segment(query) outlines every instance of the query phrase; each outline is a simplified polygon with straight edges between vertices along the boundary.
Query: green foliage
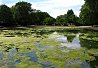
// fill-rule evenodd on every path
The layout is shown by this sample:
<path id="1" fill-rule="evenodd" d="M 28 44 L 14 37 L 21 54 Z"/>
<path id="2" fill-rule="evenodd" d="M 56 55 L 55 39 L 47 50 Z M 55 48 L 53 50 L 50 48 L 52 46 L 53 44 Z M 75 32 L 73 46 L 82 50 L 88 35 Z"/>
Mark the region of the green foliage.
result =
<path id="1" fill-rule="evenodd" d="M 81 9 L 80 18 L 80 24 L 87 25 L 89 25 L 93 23 L 93 19 L 91 15 L 92 13 L 89 8 L 88 4 L 85 3 L 82 7 Z"/>
<path id="2" fill-rule="evenodd" d="M 67 25 L 66 15 L 59 15 L 61 16 L 57 16 L 56 21 L 56 25 Z"/>
<path id="3" fill-rule="evenodd" d="M 0 8 L 0 24 L 6 26 L 10 26 L 14 24 L 13 22 L 14 22 L 11 10 L 8 6 L 5 5 L 1 5 Z"/>
<path id="4" fill-rule="evenodd" d="M 36 10 L 34 10 L 33 8 L 30 14 L 31 21 L 32 23 L 30 24 L 37 25 L 44 25 L 44 22 L 43 22 L 45 18 L 51 17 L 47 12 L 43 12 L 39 10 L 34 9 Z"/>
<path id="5" fill-rule="evenodd" d="M 31 18 L 32 23 L 33 25 L 37 25 L 39 23 L 39 19 L 36 13 L 37 12 L 31 12 L 30 16 Z"/>
<path id="6" fill-rule="evenodd" d="M 39 10 L 33 9 L 31 8 L 31 4 L 27 2 L 21 1 L 22 2 L 17 2 L 16 4 L 11 7 L 11 9 L 5 5 L 1 5 L 0 8 L 0 25 L 3 25 L 1 24 L 6 25 L 13 25 L 13 21 L 15 25 L 25 26 L 32 25 L 43 25 L 46 23 L 43 22 L 45 18 L 49 18 L 47 22 L 48 22 L 49 25 L 53 25 L 51 24 L 54 23 L 55 19 L 50 16 L 47 12 L 43 12 Z"/>
<path id="7" fill-rule="evenodd" d="M 24 26 L 22 25 L 27 25 L 31 24 L 30 14 L 31 8 L 31 4 L 27 2 L 21 1 L 23 2 L 20 2 L 16 3 L 15 8 L 15 13 L 14 11 L 15 16 L 14 14 L 15 18 L 15 19 L 18 24 Z"/>
<path id="8" fill-rule="evenodd" d="M 74 13 L 72 9 L 70 10 L 68 10 L 67 15 L 67 22 L 70 24 L 77 25 L 78 21 L 78 18 Z"/>
<path id="9" fill-rule="evenodd" d="M 55 23 L 55 19 L 51 17 L 47 17 L 49 18 L 45 18 L 43 22 L 45 25 L 54 25 Z"/>
<path id="10" fill-rule="evenodd" d="M 85 4 L 83 5 L 81 9 L 80 16 L 81 24 L 86 25 L 95 25 L 93 24 L 97 25 L 98 23 L 97 14 L 98 16 L 98 9 L 97 11 L 98 7 L 98 0 L 90 1 L 92 0 L 85 0 Z"/>
<path id="11" fill-rule="evenodd" d="M 43 25 L 44 23 L 43 24 L 44 19 L 50 17 L 50 16 L 47 12 L 43 12 L 39 11 L 41 12 L 36 12 L 36 15 L 37 19 L 36 17 L 37 21 L 34 23 L 38 25 Z"/>
<path id="12" fill-rule="evenodd" d="M 79 24 L 78 21 L 79 23 L 79 18 L 75 15 L 72 9 L 70 10 L 68 10 L 67 14 L 61 15 L 56 18 L 57 23 L 55 24 L 60 25 L 78 25 Z"/>

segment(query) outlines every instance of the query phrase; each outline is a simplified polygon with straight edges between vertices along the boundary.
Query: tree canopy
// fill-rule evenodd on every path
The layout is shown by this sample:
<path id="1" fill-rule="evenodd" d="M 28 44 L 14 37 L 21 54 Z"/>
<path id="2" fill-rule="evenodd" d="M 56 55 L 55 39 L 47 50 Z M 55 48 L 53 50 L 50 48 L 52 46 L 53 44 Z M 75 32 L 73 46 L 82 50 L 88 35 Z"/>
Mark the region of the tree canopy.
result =
<path id="1" fill-rule="evenodd" d="M 68 9 L 67 14 L 61 15 L 56 18 L 57 23 L 55 24 L 62 25 L 73 25 L 71 24 L 76 25 L 77 25 L 78 21 L 79 18 L 75 15 L 72 9 L 70 10 L 69 11 Z"/>
<path id="2" fill-rule="evenodd" d="M 55 19 L 51 17 L 48 17 L 44 19 L 43 22 L 45 25 L 55 25 Z"/>
<path id="3" fill-rule="evenodd" d="M 69 25 L 98 25 L 98 21 L 97 17 L 98 13 L 98 0 L 90 1 L 92 0 L 84 0 L 85 2 L 85 3 L 80 10 L 81 11 L 79 17 L 78 17 L 75 15 L 73 10 L 72 9 L 68 10 L 66 14 L 61 15 L 57 16 L 57 18 L 56 19 L 50 16 L 47 12 L 43 12 L 34 8 L 30 7 L 33 5 L 30 3 L 22 1 L 18 2 L 10 8 L 6 5 L 2 4 L 4 5 L 0 5 L 0 26 L 6 26 L 15 25 L 19 26 L 17 25 L 21 26 L 36 25 L 55 25 L 53 24 L 58 25 L 64 25 L 62 26 Z"/>
<path id="4" fill-rule="evenodd" d="M 43 25 L 43 22 L 45 18 L 50 17 L 52 17 L 46 12 L 42 12 L 39 10 L 33 9 L 31 8 L 31 4 L 27 2 L 21 1 L 23 2 L 19 2 L 14 5 L 16 6 L 12 6 L 12 9 L 11 7 L 13 14 L 13 16 L 17 24 L 20 25 L 24 26 L 29 25 Z"/>
<path id="5" fill-rule="evenodd" d="M 27 25 L 31 24 L 30 14 L 31 10 L 31 4 L 27 2 L 21 1 L 23 2 L 20 2 L 16 3 L 15 8 L 15 14 L 14 12 L 15 16 L 14 14 L 16 22 L 20 25 Z"/>
<path id="6" fill-rule="evenodd" d="M 13 22 L 14 22 L 12 13 L 9 7 L 5 5 L 1 5 L 0 8 L 0 24 L 4 26 L 8 26 L 14 24 Z"/>
<path id="7" fill-rule="evenodd" d="M 94 1 L 89 0 L 85 0 L 85 4 L 82 6 L 80 14 L 80 19 L 82 24 L 87 25 L 95 25 L 93 24 L 98 25 L 98 21 L 97 17 L 98 13 L 98 0 L 92 0 Z"/>

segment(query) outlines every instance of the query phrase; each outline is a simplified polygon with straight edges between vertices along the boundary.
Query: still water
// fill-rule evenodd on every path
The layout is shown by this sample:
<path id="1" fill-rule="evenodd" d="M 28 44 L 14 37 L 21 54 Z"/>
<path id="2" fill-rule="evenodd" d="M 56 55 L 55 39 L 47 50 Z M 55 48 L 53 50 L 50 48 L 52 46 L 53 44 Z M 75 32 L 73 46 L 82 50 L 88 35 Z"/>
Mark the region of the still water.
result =
<path id="1" fill-rule="evenodd" d="M 20 50 L 16 47 L 12 48 L 7 52 L 6 52 L 1 49 L 0 52 L 0 68 L 35 68 L 33 67 L 38 68 L 98 68 L 98 53 L 96 53 L 98 48 L 98 40 L 97 40 L 93 40 L 92 35 L 96 39 L 98 38 L 97 32 L 93 33 L 95 34 L 89 34 L 93 32 L 88 33 L 84 32 L 75 32 L 75 33 L 70 31 L 64 32 L 55 31 L 50 34 L 48 34 L 48 37 L 43 39 L 39 41 L 36 41 L 35 44 L 34 50 L 30 50 L 29 52 L 20 52 Z M 48 44 L 48 43 L 52 43 L 48 41 L 53 40 L 54 43 L 56 43 L 58 44 L 54 46 L 51 44 L 52 45 Z M 45 44 L 41 45 L 46 41 L 44 40 L 47 40 Z"/>

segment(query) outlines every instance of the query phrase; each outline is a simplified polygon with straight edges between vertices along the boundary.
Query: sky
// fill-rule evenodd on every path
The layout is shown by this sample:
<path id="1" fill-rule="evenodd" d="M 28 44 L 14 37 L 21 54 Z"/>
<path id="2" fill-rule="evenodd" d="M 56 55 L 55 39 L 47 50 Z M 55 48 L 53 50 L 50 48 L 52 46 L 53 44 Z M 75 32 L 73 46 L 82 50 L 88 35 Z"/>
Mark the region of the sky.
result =
<path id="1" fill-rule="evenodd" d="M 5 4 L 9 6 L 10 8 L 12 5 L 16 5 L 14 4 L 20 1 L 24 1 L 28 2 L 32 4 L 32 8 L 43 11 L 44 12 L 48 12 L 51 16 L 55 18 L 60 15 L 66 14 L 68 10 L 73 9 L 73 10 L 75 14 L 75 15 L 79 16 L 81 6 L 84 4 L 84 0 L 0 0 L 0 4 Z"/>

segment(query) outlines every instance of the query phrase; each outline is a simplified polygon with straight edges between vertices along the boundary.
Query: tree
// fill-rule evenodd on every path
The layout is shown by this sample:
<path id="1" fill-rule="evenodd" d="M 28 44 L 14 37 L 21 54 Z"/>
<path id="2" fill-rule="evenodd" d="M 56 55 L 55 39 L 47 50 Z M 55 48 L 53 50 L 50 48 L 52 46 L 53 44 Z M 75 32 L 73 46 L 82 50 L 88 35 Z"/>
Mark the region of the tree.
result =
<path id="1" fill-rule="evenodd" d="M 82 6 L 81 10 L 79 18 L 80 16 L 80 24 L 85 25 L 89 25 L 93 24 L 92 12 L 91 12 L 89 7 L 87 3 L 86 3 Z"/>
<path id="2" fill-rule="evenodd" d="M 55 24 L 62 25 L 70 25 L 68 24 L 72 25 L 70 24 L 78 25 L 79 19 L 74 13 L 72 9 L 70 10 L 67 11 L 67 14 L 62 15 L 58 16 L 57 15 L 56 21 L 57 23 Z"/>
<path id="3" fill-rule="evenodd" d="M 16 10 L 15 5 L 11 7 L 11 10 L 13 17 L 15 25 L 17 25 L 18 24 L 15 18 L 15 16 Z"/>
<path id="4" fill-rule="evenodd" d="M 43 22 L 45 25 L 54 25 L 55 23 L 55 19 L 51 17 L 48 17 L 44 19 Z"/>
<path id="5" fill-rule="evenodd" d="M 70 24 L 74 24 L 74 26 L 77 21 L 76 19 L 77 17 L 74 13 L 72 9 L 70 10 L 68 10 L 67 13 L 67 17 L 66 18 L 68 23 Z"/>
<path id="6" fill-rule="evenodd" d="M 64 15 L 57 16 L 56 21 L 56 25 L 67 25 L 66 14 Z"/>
<path id="7" fill-rule="evenodd" d="M 43 22 L 45 18 L 52 17 L 46 12 L 36 12 L 37 19 L 37 23 L 36 21 L 37 25 L 43 25 L 44 23 Z"/>
<path id="8" fill-rule="evenodd" d="M 87 25 L 92 25 L 97 24 L 98 26 L 98 21 L 97 17 L 98 13 L 98 0 L 90 1 L 92 0 L 85 0 L 85 4 L 82 6 L 80 14 L 81 23 Z"/>
<path id="9" fill-rule="evenodd" d="M 30 16 L 31 18 L 32 25 L 37 25 L 39 22 L 39 20 L 36 14 L 36 12 L 31 12 Z"/>
<path id="10" fill-rule="evenodd" d="M 13 16 L 11 10 L 8 6 L 4 5 L 1 5 L 0 8 L 0 24 L 4 26 L 10 26 L 14 24 L 13 21 L 14 23 Z"/>
<path id="11" fill-rule="evenodd" d="M 43 20 L 48 17 L 52 17 L 46 12 L 42 12 L 39 10 L 33 9 L 31 8 L 31 4 L 27 2 L 21 1 L 23 2 L 20 2 L 16 3 L 16 5 L 12 7 L 13 16 L 15 20 L 18 24 L 19 25 L 25 26 L 28 25 L 43 25 Z"/>
<path id="12" fill-rule="evenodd" d="M 31 14 L 31 4 L 27 2 L 21 1 L 23 2 L 20 2 L 16 3 L 15 7 L 14 11 L 15 9 L 14 13 L 15 19 L 18 24 L 18 25 L 27 26 L 25 25 L 30 25 L 31 23 L 30 12 Z"/>

